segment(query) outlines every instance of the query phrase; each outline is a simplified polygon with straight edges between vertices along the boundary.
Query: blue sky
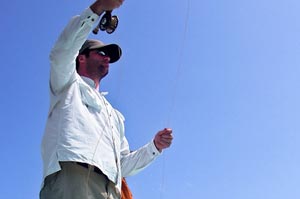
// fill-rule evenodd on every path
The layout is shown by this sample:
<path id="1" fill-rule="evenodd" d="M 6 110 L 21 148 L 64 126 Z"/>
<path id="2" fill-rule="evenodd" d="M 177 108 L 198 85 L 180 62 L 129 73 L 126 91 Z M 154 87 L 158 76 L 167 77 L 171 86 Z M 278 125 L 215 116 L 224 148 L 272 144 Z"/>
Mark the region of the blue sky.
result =
<path id="1" fill-rule="evenodd" d="M 136 149 L 151 140 L 157 131 L 167 126 L 173 128 L 175 140 L 172 146 L 148 168 L 138 175 L 128 178 L 128 182 L 136 199 L 158 198 L 162 199 L 185 198 L 230 199 L 289 199 L 300 198 L 300 160 L 299 156 L 300 126 L 300 96 L 299 92 L 300 84 L 300 2 L 295 0 L 254 0 L 250 1 L 224 0 L 145 1 L 129 0 L 119 9 L 112 12 L 119 17 L 120 22 L 117 30 L 111 35 L 102 32 L 96 36 L 89 37 L 102 40 L 106 43 L 117 43 L 123 48 L 123 58 L 111 66 L 110 75 L 101 83 L 101 90 L 109 92 L 108 99 L 126 116 L 126 134 L 132 149 Z M 48 90 L 49 68 L 49 52 L 61 30 L 73 15 L 78 14 L 93 1 L 80 1 L 56 0 L 47 2 L 32 0 L 25 1 L 13 0 L 2 4 L 0 15 L 2 19 L 0 41 L 2 45 L 1 52 L 2 77 L 0 83 L 2 92 L 1 99 L 1 165 L 0 198 L 27 199 L 38 198 L 42 175 L 42 165 L 40 153 L 40 144 L 46 119 L 49 102 Z"/>

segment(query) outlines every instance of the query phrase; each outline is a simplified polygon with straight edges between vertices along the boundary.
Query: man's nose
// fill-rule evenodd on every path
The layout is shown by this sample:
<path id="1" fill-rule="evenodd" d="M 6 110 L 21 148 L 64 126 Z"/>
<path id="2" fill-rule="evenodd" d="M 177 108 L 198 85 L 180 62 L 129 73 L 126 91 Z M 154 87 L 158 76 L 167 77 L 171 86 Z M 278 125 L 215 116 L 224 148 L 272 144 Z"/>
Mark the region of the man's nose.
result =
<path id="1" fill-rule="evenodd" d="M 104 58 L 103 58 L 106 62 L 110 62 L 110 57 L 108 56 L 104 56 Z"/>

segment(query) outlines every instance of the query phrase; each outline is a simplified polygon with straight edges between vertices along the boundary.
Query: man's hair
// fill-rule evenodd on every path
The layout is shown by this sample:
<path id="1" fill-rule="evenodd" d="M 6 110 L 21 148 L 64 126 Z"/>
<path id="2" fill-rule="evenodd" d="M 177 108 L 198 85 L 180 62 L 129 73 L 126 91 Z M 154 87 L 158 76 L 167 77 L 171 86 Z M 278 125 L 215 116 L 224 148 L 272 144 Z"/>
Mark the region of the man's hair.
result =
<path id="1" fill-rule="evenodd" d="M 76 70 L 78 73 L 79 65 L 79 55 L 85 55 L 88 59 L 90 51 L 89 49 L 85 49 L 84 51 L 79 54 L 76 58 Z"/>

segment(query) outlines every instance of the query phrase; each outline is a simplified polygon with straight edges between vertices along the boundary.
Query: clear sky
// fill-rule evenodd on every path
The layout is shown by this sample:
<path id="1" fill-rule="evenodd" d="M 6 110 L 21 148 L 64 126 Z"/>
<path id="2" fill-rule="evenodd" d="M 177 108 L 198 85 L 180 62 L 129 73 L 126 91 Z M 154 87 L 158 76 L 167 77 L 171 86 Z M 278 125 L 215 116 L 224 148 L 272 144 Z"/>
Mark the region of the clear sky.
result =
<path id="1" fill-rule="evenodd" d="M 123 53 L 121 60 L 111 66 L 110 75 L 101 83 L 101 90 L 110 92 L 108 97 L 112 104 L 126 116 L 126 134 L 132 150 L 136 149 L 151 140 L 157 131 L 167 126 L 173 128 L 175 138 L 172 147 L 164 152 L 154 163 L 141 173 L 127 179 L 135 199 L 172 199 L 176 198 L 235 199 L 293 199 L 300 198 L 300 144 L 300 22 L 300 2 L 296 0 L 192 0 L 174 1 L 170 0 L 152 1 L 127 0 L 121 8 L 113 11 L 120 19 L 118 29 L 111 35 L 102 32 L 96 36 L 91 34 L 91 38 L 100 39 L 107 43 L 117 43 L 122 47 Z M 48 87 L 49 71 L 49 53 L 60 32 L 72 16 L 78 14 L 94 1 L 64 0 L 43 1 L 31 0 L 11 0 L 2 2 L 0 15 L 2 20 L 0 37 L 1 75 L 0 81 L 1 91 L 1 117 L 0 150 L 1 164 L 0 199 L 37 199 L 42 177 L 42 163 L 40 153 L 40 145 L 49 105 Z"/>

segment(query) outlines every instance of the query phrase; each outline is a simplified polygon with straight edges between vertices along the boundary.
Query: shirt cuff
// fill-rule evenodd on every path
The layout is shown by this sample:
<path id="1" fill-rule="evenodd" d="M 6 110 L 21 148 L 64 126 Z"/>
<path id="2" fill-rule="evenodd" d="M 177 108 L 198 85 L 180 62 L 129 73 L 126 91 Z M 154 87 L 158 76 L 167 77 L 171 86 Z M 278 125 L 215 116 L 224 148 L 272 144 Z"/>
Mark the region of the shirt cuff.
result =
<path id="1" fill-rule="evenodd" d="M 159 156 L 162 152 L 159 151 L 156 147 L 153 140 L 149 143 L 149 151 L 154 157 Z"/>
<path id="2" fill-rule="evenodd" d="M 86 8 L 81 14 L 81 18 L 87 23 L 92 25 L 101 17 L 99 16 L 92 11 L 90 7 Z"/>

